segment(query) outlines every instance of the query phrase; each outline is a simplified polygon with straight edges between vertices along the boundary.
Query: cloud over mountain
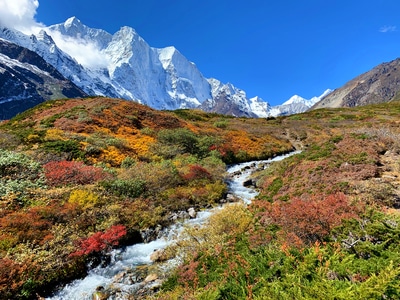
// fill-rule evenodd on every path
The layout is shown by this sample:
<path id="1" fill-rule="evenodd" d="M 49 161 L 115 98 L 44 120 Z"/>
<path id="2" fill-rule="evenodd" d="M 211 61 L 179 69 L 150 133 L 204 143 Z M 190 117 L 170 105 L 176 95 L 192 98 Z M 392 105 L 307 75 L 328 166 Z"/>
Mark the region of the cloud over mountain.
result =
<path id="1" fill-rule="evenodd" d="M 37 29 L 44 26 L 35 20 L 36 11 L 39 6 L 39 0 L 0 0 L 0 25 L 17 29 L 27 34 L 39 31 Z"/>

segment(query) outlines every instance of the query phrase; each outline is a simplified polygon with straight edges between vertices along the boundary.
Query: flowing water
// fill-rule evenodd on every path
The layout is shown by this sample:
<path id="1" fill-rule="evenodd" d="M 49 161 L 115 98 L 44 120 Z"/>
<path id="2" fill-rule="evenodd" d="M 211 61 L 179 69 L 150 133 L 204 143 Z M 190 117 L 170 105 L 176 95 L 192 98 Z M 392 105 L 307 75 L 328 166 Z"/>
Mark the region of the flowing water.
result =
<path id="1" fill-rule="evenodd" d="M 100 266 L 92 269 L 85 278 L 77 280 L 67 285 L 47 300 L 91 300 L 93 295 L 98 287 L 104 287 L 108 290 L 111 285 L 113 290 L 118 290 L 118 296 L 112 297 L 114 299 L 126 299 L 128 295 L 143 285 L 143 280 L 135 283 L 122 280 L 117 280 L 118 275 L 133 269 L 152 264 L 150 257 L 153 252 L 158 249 L 164 249 L 175 241 L 184 226 L 200 226 L 212 214 L 214 210 L 219 208 L 198 212 L 196 218 L 170 226 L 163 237 L 148 243 L 140 243 L 125 248 L 112 251 L 110 264 L 104 267 Z M 292 153 L 275 157 L 269 160 L 243 163 L 230 166 L 227 171 L 231 178 L 229 185 L 229 192 L 235 196 L 241 199 L 246 203 L 250 203 L 257 193 L 254 189 L 246 187 L 243 184 L 254 170 L 275 161 L 281 160 L 299 152 L 292 152 Z"/>

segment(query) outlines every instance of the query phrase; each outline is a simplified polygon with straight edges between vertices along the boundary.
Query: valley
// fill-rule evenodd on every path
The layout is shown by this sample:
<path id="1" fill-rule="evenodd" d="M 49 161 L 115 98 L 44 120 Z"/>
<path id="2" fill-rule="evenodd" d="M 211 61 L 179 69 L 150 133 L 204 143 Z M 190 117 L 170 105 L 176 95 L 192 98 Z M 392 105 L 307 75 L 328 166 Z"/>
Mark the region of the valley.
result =
<path id="1" fill-rule="evenodd" d="M 0 124 L 1 155 L 0 160 L 1 182 L 0 223 L 0 298 L 17 299 L 48 296 L 60 285 L 85 276 L 90 268 L 107 263 L 109 251 L 156 239 L 158 232 L 183 216 L 191 209 L 198 211 L 232 200 L 228 193 L 226 167 L 234 163 L 271 158 L 297 149 L 302 152 L 253 173 L 252 181 L 259 193 L 246 208 L 233 205 L 217 214 L 200 230 L 188 230 L 187 242 L 178 244 L 171 251 L 175 253 L 187 253 L 180 265 L 163 279 L 158 293 L 142 297 L 165 299 L 264 299 L 265 295 L 275 298 L 379 298 L 380 294 L 391 300 L 399 296 L 398 226 L 399 222 L 399 125 L 400 103 L 394 102 L 353 108 L 321 109 L 289 116 L 264 119 L 238 118 L 195 110 L 158 111 L 130 101 L 100 97 L 48 101 Z"/>

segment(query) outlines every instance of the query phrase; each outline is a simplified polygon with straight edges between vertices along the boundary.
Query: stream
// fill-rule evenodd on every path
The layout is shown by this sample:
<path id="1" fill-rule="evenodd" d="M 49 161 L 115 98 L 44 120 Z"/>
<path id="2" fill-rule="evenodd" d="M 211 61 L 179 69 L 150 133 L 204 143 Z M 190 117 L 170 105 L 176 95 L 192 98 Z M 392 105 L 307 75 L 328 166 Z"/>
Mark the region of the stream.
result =
<path id="1" fill-rule="evenodd" d="M 150 257 L 157 249 L 164 249 L 175 241 L 185 226 L 201 226 L 214 211 L 221 208 L 215 208 L 198 212 L 196 218 L 188 220 L 169 226 L 162 237 L 148 243 L 141 243 L 126 247 L 127 248 L 113 250 L 111 254 L 111 262 L 106 266 L 99 266 L 91 269 L 86 277 L 82 279 L 76 280 L 67 285 L 46 300 L 81 300 L 104 299 L 113 299 L 120 300 L 127 299 L 129 295 L 147 285 L 146 288 L 152 285 L 156 286 L 160 286 L 161 282 L 155 278 L 152 280 L 145 275 L 141 276 L 139 272 L 140 268 L 152 266 L 153 262 Z M 298 150 L 285 155 L 278 156 L 270 160 L 256 161 L 238 164 L 228 167 L 227 172 L 230 178 L 229 185 L 229 193 L 248 204 L 258 194 L 253 188 L 244 186 L 249 177 L 256 169 L 265 168 L 272 162 L 281 160 L 299 152 Z M 93 295 L 100 290 L 99 294 L 102 294 L 103 287 L 107 291 L 111 290 L 116 291 L 109 298 L 95 297 Z"/>

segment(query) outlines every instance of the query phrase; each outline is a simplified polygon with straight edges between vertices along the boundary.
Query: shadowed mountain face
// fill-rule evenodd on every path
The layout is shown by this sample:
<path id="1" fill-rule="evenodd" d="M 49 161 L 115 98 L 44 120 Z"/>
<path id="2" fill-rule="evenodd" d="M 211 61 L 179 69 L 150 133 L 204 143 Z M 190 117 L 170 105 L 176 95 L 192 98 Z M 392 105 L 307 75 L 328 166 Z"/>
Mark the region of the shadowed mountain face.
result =
<path id="1" fill-rule="evenodd" d="M 400 89 L 400 58 L 387 63 L 381 64 L 369 71 L 355 78 L 347 83 L 342 87 L 335 90 L 324 98 L 314 106 L 311 108 L 315 109 L 319 108 L 352 107 L 387 102 L 395 100 L 399 97 Z"/>
<path id="2" fill-rule="evenodd" d="M 64 77 L 52 66 L 37 54 L 25 48 L 4 40 L 0 40 L 0 119 L 8 119 L 20 112 L 32 107 L 47 100 L 62 98 L 68 98 L 83 97 L 87 95 L 69 80 Z"/>

